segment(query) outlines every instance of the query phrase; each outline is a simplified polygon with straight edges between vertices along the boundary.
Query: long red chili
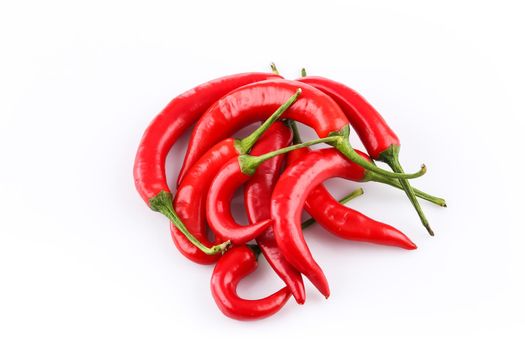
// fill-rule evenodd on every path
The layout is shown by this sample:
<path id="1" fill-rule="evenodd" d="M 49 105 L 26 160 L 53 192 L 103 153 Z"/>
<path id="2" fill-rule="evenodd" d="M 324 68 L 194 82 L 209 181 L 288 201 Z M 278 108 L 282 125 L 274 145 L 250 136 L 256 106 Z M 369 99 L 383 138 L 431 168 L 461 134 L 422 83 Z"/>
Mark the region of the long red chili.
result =
<path id="1" fill-rule="evenodd" d="M 398 177 L 411 178 L 418 177 L 424 174 L 425 168 L 414 174 L 400 174 L 389 172 L 363 160 L 351 147 L 347 137 L 350 131 L 348 120 L 337 104 L 328 96 L 319 90 L 301 82 L 279 79 L 253 83 L 239 88 L 220 99 L 212 106 L 206 112 L 198 121 L 193 131 L 181 171 L 182 177 L 187 170 L 207 149 L 220 140 L 228 137 L 240 129 L 252 123 L 259 121 L 278 107 L 292 94 L 299 88 L 303 91 L 301 99 L 287 110 L 283 118 L 296 120 L 312 127 L 321 138 L 329 136 L 341 136 L 332 144 L 351 160 L 370 170 L 388 177 Z"/>
<path id="2" fill-rule="evenodd" d="M 336 150 L 332 149 L 323 149 L 311 152 L 300 161 L 294 163 L 286 169 L 275 186 L 272 196 L 271 209 L 274 233 L 281 252 L 290 263 L 303 274 L 327 297 L 330 293 L 327 280 L 321 268 L 315 261 L 303 237 L 301 226 L 301 213 L 305 202 L 312 190 L 324 181 L 333 177 L 341 177 L 356 181 L 365 179 L 373 172 L 368 172 L 358 165 L 350 161 Z"/>
<path id="3" fill-rule="evenodd" d="M 173 197 L 167 184 L 165 169 L 165 162 L 168 151 L 184 131 L 200 117 L 215 101 L 234 89 L 253 82 L 280 77 L 274 74 L 262 73 L 244 73 L 220 78 L 198 86 L 180 95 L 171 101 L 165 108 L 150 124 L 143 135 L 136 156 L 134 166 L 134 179 L 137 190 L 145 202 L 152 210 L 160 212 L 169 218 L 173 224 L 179 228 L 192 243 L 208 254 L 214 254 L 224 249 L 227 245 L 209 248 L 201 244 L 184 226 L 174 211 L 172 204 Z"/>
<path id="4" fill-rule="evenodd" d="M 203 155 L 189 170 L 178 189 L 173 204 L 176 212 L 181 220 L 200 242 L 209 247 L 213 245 L 206 234 L 206 219 L 205 214 L 206 197 L 211 183 L 215 175 L 224 164 L 230 159 L 246 153 L 250 150 L 259 137 L 274 133 L 281 134 L 283 129 L 289 134 L 289 129 L 280 123 L 271 125 L 290 105 L 294 103 L 300 94 L 299 89 L 260 126 L 248 136 L 240 140 L 229 138 L 220 142 Z M 196 247 L 173 223 L 171 229 L 172 238 L 182 254 L 192 261 L 203 264 L 209 264 L 214 262 L 218 259 L 218 255 L 210 255 L 206 254 Z M 225 242 L 220 237 L 216 237 L 218 242 Z"/>
<path id="5" fill-rule="evenodd" d="M 312 217 L 317 222 L 329 232 L 341 238 L 348 240 L 360 241 L 377 244 L 395 246 L 410 250 L 418 248 L 405 234 L 393 227 L 384 223 L 376 221 L 340 203 L 328 192 L 324 186 L 316 186 L 310 193 L 305 202 L 305 209 Z"/>
<path id="6" fill-rule="evenodd" d="M 289 152 L 302 147 L 307 147 L 316 144 L 326 142 L 333 142 L 341 136 L 331 136 L 287 147 L 258 156 L 244 155 L 231 159 L 222 167 L 213 180 L 209 189 L 206 204 L 206 214 L 209 225 L 215 234 L 222 240 L 228 240 L 235 244 L 243 244 L 253 239 L 266 230 L 271 225 L 272 220 L 268 219 L 244 226 L 237 223 L 232 216 L 231 211 L 230 202 L 236 190 L 250 179 L 255 172 L 258 166 L 267 160 L 275 156 Z"/>
<path id="7" fill-rule="evenodd" d="M 245 184 L 244 191 L 244 200 L 249 221 L 251 224 L 265 220 L 270 219 L 270 205 L 273 188 L 278 179 L 286 155 L 281 155 L 269 159 L 260 165 L 249 181 Z M 272 268 L 288 287 L 296 300 L 300 304 L 305 303 L 305 290 L 301 274 L 287 262 L 280 252 L 274 237 L 271 227 L 256 237 L 257 244 Z M 276 130 L 267 132 L 254 146 L 250 152 L 251 155 L 261 155 L 284 147 L 289 145 L 292 139 L 292 133 L 290 129 L 279 122 L 283 127 Z"/>
<path id="8" fill-rule="evenodd" d="M 368 153 L 373 159 L 386 162 L 395 172 L 403 173 L 403 169 L 399 161 L 400 140 L 377 110 L 363 97 L 354 90 L 345 85 L 326 78 L 309 76 L 298 80 L 315 87 L 334 99 L 341 108 L 350 122 L 351 126 L 355 129 Z M 411 186 L 407 180 L 401 178 L 400 182 L 409 199 L 416 210 L 422 223 L 430 234 L 434 234 Z"/>
<path id="9" fill-rule="evenodd" d="M 211 289 L 214 300 L 221 311 L 228 317 L 239 320 L 254 320 L 264 318 L 272 315 L 278 311 L 285 305 L 291 294 L 287 286 L 283 288 L 271 295 L 262 299 L 254 300 L 249 300 L 239 297 L 236 291 L 238 283 L 241 279 L 254 271 L 257 267 L 257 256 L 258 254 L 251 249 L 257 250 L 257 246 L 238 246 L 232 248 L 223 255 L 219 260 L 213 271 L 211 282 Z"/>
<path id="10" fill-rule="evenodd" d="M 417 249 L 416 245 L 403 233 L 391 226 L 374 220 L 357 211 L 343 205 L 336 200 L 327 190 L 323 184 L 319 184 L 318 186 L 311 190 L 305 201 L 304 208 L 312 217 L 316 221 L 328 231 L 344 239 L 369 242 L 371 243 L 395 246 L 407 249 Z M 346 174 L 346 178 L 356 181 L 362 181 L 367 178 L 366 171 L 358 165 L 349 162 L 345 168 Z M 307 148 L 302 148 L 289 153 L 288 160 L 289 167 L 293 167 L 296 163 L 305 160 L 312 151 Z M 296 126 L 292 121 L 291 126 L 294 131 L 294 143 L 300 143 L 301 141 Z M 370 159 L 365 154 L 360 153 L 366 159 Z"/>

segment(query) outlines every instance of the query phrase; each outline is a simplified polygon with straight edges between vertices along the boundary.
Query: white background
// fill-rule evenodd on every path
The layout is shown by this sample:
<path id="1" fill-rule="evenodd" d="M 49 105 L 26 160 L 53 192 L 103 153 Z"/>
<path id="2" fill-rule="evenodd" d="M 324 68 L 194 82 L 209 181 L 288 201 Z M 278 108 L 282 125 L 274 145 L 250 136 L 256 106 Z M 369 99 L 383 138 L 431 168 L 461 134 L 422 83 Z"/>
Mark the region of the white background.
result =
<path id="1" fill-rule="evenodd" d="M 367 349 L 428 349 L 489 347 L 511 349 L 525 346 L 522 334 L 525 324 L 523 197 L 524 69 L 523 12 L 519 1 L 402 1 L 234 2 L 224 1 L 148 2 L 1 1 L 0 14 L 0 349 L 178 348 L 198 345 L 231 349 L 315 346 Z M 275 60 L 284 75 L 294 79 L 304 65 L 312 75 L 322 75 L 343 81 L 367 96 L 402 138 L 401 159 L 407 169 L 415 169 L 424 161 L 430 169 L 425 177 L 412 183 L 447 200 L 450 208 L 442 209 L 423 203 L 437 237 L 428 237 L 403 194 L 380 185 L 364 184 L 366 195 L 354 201 L 351 206 L 403 230 L 419 245 L 414 252 L 338 240 L 315 227 L 305 236 L 330 282 L 333 295 L 326 301 L 307 283 L 307 303 L 300 307 L 291 300 L 278 315 L 262 321 L 244 323 L 227 319 L 217 309 L 208 290 L 211 267 L 194 265 L 182 257 L 171 242 L 166 218 L 149 210 L 135 191 L 132 176 L 133 159 L 142 133 L 149 121 L 176 95 L 206 80 L 238 72 L 268 70 L 269 63 Z M 239 292 L 246 297 L 262 297 L 283 285 L 263 260 L 260 269 L 241 284 Z M 187 137 L 170 154 L 171 179 L 180 161 Z M 330 181 L 333 192 L 341 195 L 357 185 L 343 181 Z"/>

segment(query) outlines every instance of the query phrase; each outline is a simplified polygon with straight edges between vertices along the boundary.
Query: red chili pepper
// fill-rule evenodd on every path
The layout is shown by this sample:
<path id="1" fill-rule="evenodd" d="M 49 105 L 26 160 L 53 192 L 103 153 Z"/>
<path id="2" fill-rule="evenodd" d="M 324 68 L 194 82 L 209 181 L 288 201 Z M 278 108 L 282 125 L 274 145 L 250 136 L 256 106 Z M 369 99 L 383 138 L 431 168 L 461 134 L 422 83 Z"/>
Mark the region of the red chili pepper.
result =
<path id="1" fill-rule="evenodd" d="M 345 206 L 340 203 L 328 192 L 324 186 L 317 186 L 309 194 L 305 202 L 305 210 L 311 215 L 313 219 L 331 233 L 346 240 L 352 240 L 384 245 L 395 246 L 410 250 L 418 248 L 405 234 L 391 226 L 374 220 L 357 211 Z"/>
<path id="2" fill-rule="evenodd" d="M 236 190 L 250 179 L 255 172 L 258 166 L 267 160 L 275 156 L 289 152 L 302 147 L 307 147 L 316 144 L 326 142 L 333 142 L 341 136 L 330 136 L 332 137 L 323 138 L 284 148 L 258 156 L 244 155 L 229 160 L 216 175 L 211 184 L 208 193 L 206 204 L 206 214 L 209 225 L 215 234 L 222 240 L 229 240 L 234 244 L 243 244 L 255 238 L 267 229 L 272 223 L 271 219 L 264 220 L 251 224 L 243 226 L 236 223 L 231 213 L 230 202 Z"/>
<path id="3" fill-rule="evenodd" d="M 179 187 L 173 203 L 176 212 L 180 219 L 199 241 L 206 246 L 213 246 L 206 233 L 206 221 L 205 214 L 206 196 L 214 176 L 227 161 L 249 151 L 257 140 L 262 136 L 275 133 L 279 134 L 283 128 L 290 134 L 289 129 L 280 123 L 271 125 L 287 108 L 296 101 L 300 93 L 299 89 L 261 125 L 253 133 L 241 140 L 230 138 L 221 141 L 200 158 L 190 169 Z M 218 259 L 218 255 L 207 255 L 190 242 L 184 234 L 172 223 L 171 228 L 172 237 L 177 247 L 183 255 L 195 262 L 203 264 L 209 264 L 214 262 Z M 218 242 L 223 242 L 220 237 L 216 237 Z M 264 132 L 268 129 L 268 133 Z"/>
<path id="4" fill-rule="evenodd" d="M 212 103 L 234 89 L 257 81 L 279 77 L 274 74 L 260 73 L 244 73 L 220 78 L 198 86 L 180 95 L 171 101 L 165 109 L 150 123 L 141 140 L 135 160 L 134 169 L 134 179 L 137 190 L 145 202 L 152 210 L 160 212 L 169 218 L 186 236 L 192 243 L 208 254 L 214 254 L 226 248 L 226 244 L 216 247 L 208 248 L 201 244 L 184 226 L 174 211 L 172 204 L 173 197 L 167 184 L 165 170 L 165 162 L 168 151 L 184 131 L 200 117 Z"/>
<path id="5" fill-rule="evenodd" d="M 399 161 L 400 142 L 398 137 L 375 108 L 353 89 L 338 82 L 321 77 L 314 77 L 311 76 L 298 79 L 322 91 L 335 100 L 341 108 L 350 122 L 351 126 L 355 129 L 368 153 L 373 159 L 386 162 L 395 172 L 403 173 L 403 169 Z M 401 184 L 403 188 L 419 216 L 422 223 L 428 231 L 430 235 L 434 235 L 411 186 L 407 180 L 401 179 Z"/>
<path id="6" fill-rule="evenodd" d="M 221 257 L 214 269 L 211 280 L 211 289 L 214 300 L 221 311 L 228 317 L 239 320 L 252 320 L 264 318 L 272 315 L 278 311 L 285 305 L 291 294 L 286 286 L 275 293 L 262 299 L 254 300 L 248 300 L 240 298 L 237 294 L 236 289 L 238 284 L 241 279 L 254 271 L 257 267 L 257 253 L 251 249 L 257 250 L 257 246 L 238 246 L 232 248 Z"/>
<path id="7" fill-rule="evenodd" d="M 305 202 L 312 190 L 326 180 L 333 177 L 342 177 L 350 180 L 359 181 L 368 180 L 372 173 L 367 171 L 358 165 L 350 161 L 334 149 L 321 149 L 310 153 L 299 161 L 289 166 L 281 176 L 275 187 L 272 195 L 271 210 L 275 237 L 283 255 L 295 268 L 308 277 L 313 284 L 328 298 L 330 292 L 326 278 L 320 266 L 315 262 L 302 234 L 301 223 L 301 213 Z M 392 239 L 388 236 L 391 232 L 383 231 L 385 242 Z"/>
<path id="8" fill-rule="evenodd" d="M 371 243 L 395 246 L 407 249 L 417 249 L 416 245 L 403 233 L 391 226 L 374 220 L 364 215 L 357 211 L 345 206 L 340 203 L 329 193 L 324 185 L 320 184 L 312 189 L 306 198 L 304 208 L 312 217 L 316 221 L 328 231 L 342 238 L 350 240 L 363 241 Z M 330 163 L 332 167 L 338 167 L 338 161 L 343 163 L 346 178 L 356 181 L 362 181 L 367 179 L 367 171 L 356 164 L 349 161 L 343 162 L 344 157 L 336 158 L 334 156 L 334 160 Z M 312 151 L 307 148 L 301 148 L 289 154 L 288 167 L 301 166 L 296 164 L 304 161 L 308 161 L 308 156 Z M 301 143 L 298 131 L 294 122 L 290 123 L 294 131 L 294 143 Z M 326 171 L 330 170 L 329 159 L 324 157 L 322 166 Z M 369 160 L 368 156 L 363 153 L 359 153 L 366 159 Z"/>
<path id="9" fill-rule="evenodd" d="M 357 188 L 340 199 L 338 202 L 339 203 L 343 205 L 356 198 L 364 194 L 364 192 L 363 188 Z M 310 218 L 302 222 L 301 226 L 303 230 L 311 226 L 317 222 L 314 218 L 310 217 Z M 315 188 L 312 192 L 316 190 L 318 188 Z M 320 184 L 318 187 L 321 186 Z"/>
<path id="10" fill-rule="evenodd" d="M 244 191 L 244 199 L 248 218 L 251 224 L 265 220 L 270 219 L 270 210 L 271 194 L 280 174 L 283 163 L 285 159 L 285 155 L 281 155 L 269 159 L 260 165 L 249 181 L 245 184 Z M 300 273 L 287 262 L 280 252 L 274 237 L 271 227 L 255 238 L 257 243 L 269 264 L 288 287 L 296 300 L 299 304 L 303 304 L 305 300 L 305 291 L 303 281 Z M 279 129 L 274 130 L 265 133 L 252 149 L 250 154 L 255 156 L 264 154 L 284 147 L 290 144 L 292 137 L 292 131 L 281 123 L 276 123 L 275 126 L 280 125 Z"/>
<path id="11" fill-rule="evenodd" d="M 189 144 L 180 177 L 184 175 L 187 170 L 207 149 L 220 140 L 228 137 L 240 129 L 252 123 L 259 121 L 278 107 L 292 94 L 299 88 L 303 91 L 300 101 L 294 104 L 285 114 L 283 118 L 296 120 L 312 127 L 321 138 L 329 136 L 341 136 L 332 144 L 351 160 L 370 170 L 388 177 L 414 178 L 423 175 L 426 171 L 424 167 L 418 172 L 414 174 L 401 174 L 389 172 L 363 160 L 351 147 L 348 140 L 349 128 L 349 122 L 339 107 L 330 97 L 318 90 L 304 83 L 279 79 L 270 81 L 253 83 L 239 88 L 220 99 L 204 113 L 195 126 Z"/>

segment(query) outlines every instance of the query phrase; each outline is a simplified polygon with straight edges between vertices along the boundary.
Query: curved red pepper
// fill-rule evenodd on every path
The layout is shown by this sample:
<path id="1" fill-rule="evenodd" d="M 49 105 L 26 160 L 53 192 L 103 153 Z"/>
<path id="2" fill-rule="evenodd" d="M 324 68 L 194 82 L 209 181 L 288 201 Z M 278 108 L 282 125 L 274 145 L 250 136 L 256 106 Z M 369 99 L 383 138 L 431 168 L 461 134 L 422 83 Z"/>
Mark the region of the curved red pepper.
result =
<path id="1" fill-rule="evenodd" d="M 217 237 L 222 241 L 230 241 L 235 245 L 243 244 L 255 238 L 267 229 L 271 224 L 271 219 L 268 218 L 245 226 L 237 224 L 231 213 L 230 203 L 235 191 L 252 177 L 243 173 L 241 167 L 237 158 L 232 158 L 222 167 L 213 180 L 208 193 L 206 209 L 208 224 Z"/>
<path id="2" fill-rule="evenodd" d="M 278 245 L 288 262 L 310 279 L 322 294 L 328 297 L 330 293 L 327 280 L 321 268 L 315 261 L 303 237 L 301 226 L 301 214 L 305 201 L 312 190 L 328 178 L 341 177 L 356 181 L 366 181 L 368 172 L 358 165 L 350 161 L 335 149 L 331 148 L 311 152 L 300 161 L 293 164 L 284 171 L 276 185 L 272 195 L 271 210 L 274 232 Z"/>
<path id="3" fill-rule="evenodd" d="M 207 110 L 194 127 L 180 174 L 180 179 L 190 166 L 212 145 L 254 122 L 261 121 L 278 107 L 299 88 L 302 89 L 301 98 L 287 110 L 283 117 L 297 120 L 315 129 L 319 137 L 325 137 L 332 132 L 336 132 L 348 125 L 348 121 L 341 110 L 333 100 L 320 91 L 304 83 L 279 79 L 273 81 L 261 82 L 242 87 L 223 97 Z"/>
<path id="4" fill-rule="evenodd" d="M 182 176 L 193 163 L 212 145 L 222 139 L 228 137 L 240 129 L 263 118 L 270 113 L 298 89 L 302 90 L 301 99 L 287 110 L 283 117 L 301 122 L 313 128 L 321 138 L 332 136 L 341 136 L 332 145 L 351 160 L 370 170 L 387 177 L 398 178 L 415 178 L 423 175 L 427 171 L 423 165 L 418 172 L 412 174 L 392 173 L 362 160 L 351 147 L 348 138 L 350 130 L 348 121 L 338 105 L 328 96 L 319 90 L 301 82 L 277 79 L 250 84 L 237 89 L 219 100 L 205 112 L 196 124 L 191 137 L 184 162 L 181 171 Z"/>
<path id="5" fill-rule="evenodd" d="M 173 197 L 167 184 L 165 169 L 165 162 L 168 151 L 184 131 L 200 117 L 211 104 L 232 90 L 247 84 L 266 79 L 273 79 L 280 76 L 266 73 L 245 73 L 220 78 L 198 86 L 180 95 L 171 101 L 164 109 L 150 124 L 143 135 L 137 152 L 133 169 L 135 185 L 142 198 L 151 209 L 161 212 L 182 229 L 189 238 L 193 239 L 191 233 L 187 231 L 177 216 L 172 206 Z"/>
<path id="6" fill-rule="evenodd" d="M 228 317 L 239 320 L 252 320 L 264 318 L 272 315 L 278 311 L 285 305 L 291 294 L 287 287 L 283 288 L 271 295 L 265 298 L 256 300 L 248 300 L 240 298 L 237 294 L 236 289 L 239 282 L 242 278 L 251 273 L 257 268 L 257 256 L 248 246 L 238 246 L 232 248 L 221 257 L 214 269 L 211 280 L 211 289 L 214 300 L 221 311 Z"/>
<path id="7" fill-rule="evenodd" d="M 244 197 L 247 214 L 251 224 L 271 218 L 270 211 L 271 194 L 280 174 L 280 171 L 286 155 L 280 155 L 267 160 L 260 165 L 249 181 L 245 184 L 244 191 Z M 273 231 L 271 227 L 256 237 L 257 244 L 272 268 L 287 285 L 296 300 L 299 304 L 303 304 L 305 300 L 305 291 L 303 281 L 300 273 L 287 262 L 280 252 L 274 237 Z M 285 147 L 291 143 L 292 134 L 289 128 L 284 128 L 281 133 L 276 131 L 267 133 L 255 144 L 250 153 L 252 155 L 260 155 Z"/>
<path id="8" fill-rule="evenodd" d="M 297 79 L 315 87 L 334 99 L 343 111 L 360 138 L 368 153 L 373 159 L 386 162 L 395 172 L 402 173 L 403 169 L 399 161 L 400 140 L 381 115 L 365 98 L 349 87 L 336 81 L 321 77 L 310 76 Z M 422 223 L 431 236 L 433 232 L 423 211 L 416 197 L 414 190 L 407 180 L 402 179 L 401 184 L 413 206 L 416 210 Z"/>
<path id="9" fill-rule="evenodd" d="M 252 224 L 244 225 L 240 225 L 236 222 L 231 213 L 230 202 L 234 193 L 239 187 L 250 179 L 261 164 L 266 160 L 279 155 L 292 151 L 297 148 L 306 147 L 320 143 L 330 143 L 340 138 L 340 136 L 331 136 L 306 142 L 299 145 L 295 145 L 287 147 L 258 156 L 244 155 L 231 159 L 223 166 L 210 185 L 206 203 L 206 214 L 208 223 L 216 235 L 219 239 L 231 241 L 234 244 L 243 244 L 253 239 L 266 230 L 271 224 L 271 219 L 266 219 Z"/>
<path id="10" fill-rule="evenodd" d="M 137 190 L 145 202 L 150 206 L 150 200 L 156 196 L 162 191 L 171 192 L 166 181 L 165 164 L 167 153 L 178 138 L 188 127 L 197 121 L 210 106 L 224 95 L 237 88 L 258 81 L 279 78 L 276 74 L 265 73 L 243 73 L 219 78 L 200 85 L 180 95 L 171 101 L 155 118 L 150 124 L 143 135 L 136 155 L 134 169 L 134 177 Z"/>
<path id="11" fill-rule="evenodd" d="M 287 101 L 276 110 L 255 130 L 249 135 L 241 140 L 227 139 L 216 145 L 200 159 L 190 170 L 182 182 L 174 202 L 174 207 L 181 221 L 197 232 L 193 237 L 203 246 L 211 250 L 210 243 L 206 234 L 205 217 L 205 199 L 214 175 L 229 158 L 245 154 L 250 150 L 257 141 L 268 129 L 279 130 L 279 125 L 272 124 L 279 118 L 285 110 L 296 101 L 302 91 L 298 90 Z M 196 246 L 178 226 L 172 225 L 172 236 L 176 245 L 184 255 L 195 262 L 205 264 L 214 262 L 216 258 L 207 256 L 201 247 Z M 228 241 L 220 245 L 232 243 Z"/>
<path id="12" fill-rule="evenodd" d="M 340 203 L 328 192 L 324 186 L 319 185 L 311 191 L 305 203 L 305 209 L 314 219 L 318 223 L 329 232 L 344 239 L 398 247 L 411 250 L 418 248 L 405 234 L 393 227 L 384 223 L 376 221 Z"/>
<path id="13" fill-rule="evenodd" d="M 344 239 L 353 240 L 385 245 L 396 246 L 406 249 L 416 249 L 417 247 L 405 234 L 391 226 L 374 220 L 353 209 L 341 204 L 331 195 L 323 184 L 319 184 L 317 187 L 313 188 L 306 198 L 304 208 L 312 217 L 317 222 L 329 232 Z M 367 171 L 354 163 L 347 161 L 349 163 L 346 169 L 346 178 L 356 181 L 367 181 Z M 293 166 L 296 162 L 300 162 L 306 159 L 308 155 L 312 151 L 307 148 L 302 148 L 289 153 L 288 161 L 289 167 Z M 357 151 L 364 159 L 369 159 L 367 155 L 359 151 Z"/>
<path id="14" fill-rule="evenodd" d="M 350 122 L 351 126 L 357 133 L 368 153 L 374 159 L 379 160 L 382 152 L 394 145 L 400 146 L 400 142 L 398 137 L 375 108 L 363 97 L 354 90 L 343 84 L 326 78 L 313 76 L 308 76 L 297 79 L 322 91 L 332 98 L 340 107 Z"/>
<path id="15" fill-rule="evenodd" d="M 240 153 L 235 146 L 235 139 L 230 138 L 220 142 L 214 146 L 199 159 L 189 170 L 177 190 L 173 205 L 177 214 L 189 230 L 200 242 L 209 247 L 213 246 L 208 237 L 206 230 L 206 197 L 211 183 L 215 175 L 228 159 L 236 158 Z M 220 258 L 220 254 L 210 255 L 206 254 L 191 243 L 181 231 L 177 229 L 175 225 L 171 224 L 171 233 L 173 241 L 181 253 L 189 259 L 197 263 L 204 264 L 212 264 Z"/>

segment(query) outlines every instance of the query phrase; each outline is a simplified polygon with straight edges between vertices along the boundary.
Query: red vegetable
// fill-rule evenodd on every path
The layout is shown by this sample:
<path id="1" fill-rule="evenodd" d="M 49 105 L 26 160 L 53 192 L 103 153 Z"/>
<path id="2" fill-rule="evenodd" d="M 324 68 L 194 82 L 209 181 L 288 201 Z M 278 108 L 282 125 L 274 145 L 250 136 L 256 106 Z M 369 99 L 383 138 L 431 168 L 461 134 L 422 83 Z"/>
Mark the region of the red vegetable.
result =
<path id="1" fill-rule="evenodd" d="M 302 235 L 301 222 L 301 213 L 305 202 L 312 190 L 326 180 L 333 177 L 341 177 L 355 181 L 366 180 L 372 174 L 346 158 L 334 149 L 323 149 L 310 152 L 307 156 L 289 166 L 281 176 L 276 185 L 272 195 L 271 210 L 274 232 L 278 245 L 286 259 L 298 270 L 310 279 L 310 280 L 326 298 L 330 293 L 327 280 L 321 268 L 315 261 Z M 383 242 L 392 242 L 391 231 L 383 230 Z"/>
<path id="2" fill-rule="evenodd" d="M 231 159 L 222 167 L 213 180 L 210 186 L 206 203 L 206 214 L 209 225 L 217 236 L 222 240 L 229 240 L 234 244 L 243 244 L 253 239 L 267 229 L 271 224 L 271 220 L 268 219 L 251 224 L 243 226 L 236 223 L 231 213 L 230 202 L 236 189 L 248 181 L 255 172 L 258 166 L 268 159 L 294 150 L 302 147 L 306 147 L 323 142 L 332 142 L 341 136 L 333 136 L 307 142 L 305 143 L 284 148 L 258 156 L 242 155 L 236 158 Z"/>
<path id="3" fill-rule="evenodd" d="M 270 211 L 271 194 L 280 174 L 281 168 L 285 159 L 285 155 L 280 155 L 267 160 L 260 165 L 249 181 L 245 184 L 244 191 L 244 199 L 249 221 L 251 224 L 271 218 Z M 276 243 L 272 228 L 270 227 L 256 237 L 257 244 L 272 268 L 288 287 L 296 300 L 300 304 L 305 303 L 305 290 L 301 274 L 289 264 L 281 253 Z M 256 156 L 264 154 L 281 148 L 290 144 L 292 137 L 292 133 L 289 128 L 284 126 L 272 132 L 265 133 L 252 149 L 250 153 Z"/>
<path id="4" fill-rule="evenodd" d="M 415 249 L 416 245 L 404 234 L 391 226 L 385 224 L 374 220 L 338 202 L 327 190 L 321 182 L 317 187 L 313 188 L 306 198 L 304 207 L 311 216 L 316 221 L 328 231 L 344 239 L 369 242 L 371 243 L 395 246 L 407 249 Z M 328 159 L 323 159 L 322 166 L 326 172 L 332 167 L 341 167 L 341 161 L 346 178 L 356 181 L 362 181 L 367 178 L 367 171 L 354 163 L 347 161 L 342 157 L 333 157 L 331 164 Z M 289 153 L 289 168 L 296 166 L 301 167 L 295 164 L 305 161 L 306 163 L 311 152 L 308 148 L 302 148 Z M 292 127 L 294 130 L 294 143 L 299 143 L 301 142 L 296 125 L 292 122 Z M 370 159 L 364 153 L 360 153 L 366 159 Z"/>
<path id="5" fill-rule="evenodd" d="M 242 87 L 223 97 L 207 110 L 205 114 L 200 118 L 193 131 L 181 172 L 182 176 L 187 170 L 207 149 L 220 140 L 228 137 L 240 129 L 252 123 L 259 121 L 278 107 L 292 94 L 298 89 L 302 89 L 301 99 L 287 110 L 283 118 L 296 120 L 313 128 L 319 137 L 342 136 L 332 143 L 339 150 L 353 161 L 370 170 L 388 177 L 400 177 L 409 178 L 418 177 L 424 174 L 425 168 L 414 174 L 403 174 L 391 173 L 363 160 L 351 147 L 348 140 L 349 129 L 348 121 L 341 110 L 332 99 L 320 91 L 304 83 L 279 79 L 270 81 L 253 83 Z"/>
<path id="6" fill-rule="evenodd" d="M 257 255 L 252 249 L 257 250 L 257 246 L 252 246 L 251 249 L 247 246 L 240 246 L 232 248 L 221 257 L 214 269 L 211 280 L 211 289 L 214 300 L 221 311 L 228 317 L 239 320 L 252 320 L 264 318 L 270 316 L 280 310 L 288 300 L 291 294 L 286 286 L 275 293 L 262 299 L 254 300 L 248 300 L 240 298 L 237 294 L 236 289 L 239 282 L 242 278 L 251 273 L 257 268 Z"/>
<path id="7" fill-rule="evenodd" d="M 273 113 L 264 123 L 248 136 L 240 141 L 230 138 L 224 140 L 213 147 L 195 163 L 184 178 L 178 189 L 173 205 L 181 220 L 200 242 L 209 247 L 213 245 L 209 240 L 206 233 L 206 221 L 205 214 L 206 196 L 214 176 L 228 160 L 248 152 L 261 135 L 266 135 L 265 131 L 269 128 L 269 133 L 273 133 L 283 129 L 290 132 L 284 125 L 272 124 L 290 105 L 294 103 L 300 94 L 300 89 Z M 185 257 L 197 263 L 208 264 L 215 262 L 219 256 L 205 254 L 188 240 L 186 236 L 172 223 L 171 228 L 172 237 L 177 247 Z M 227 241 L 217 237 L 219 242 Z"/>
<path id="8" fill-rule="evenodd" d="M 333 198 L 324 186 L 316 186 L 310 193 L 305 202 L 305 208 L 315 221 L 325 228 L 329 232 L 341 238 L 348 240 L 361 241 L 378 244 L 400 247 L 406 249 L 416 249 L 417 247 L 408 237 L 394 227 L 374 220 L 364 215 L 357 211 L 343 205 Z"/>
<path id="9" fill-rule="evenodd" d="M 341 108 L 350 122 L 351 126 L 355 129 L 368 153 L 373 159 L 386 162 L 393 170 L 399 173 L 403 173 L 403 169 L 399 161 L 400 142 L 398 137 L 375 108 L 354 90 L 342 84 L 335 81 L 320 77 L 304 77 L 298 80 L 308 84 L 322 91 L 334 99 Z M 407 195 L 417 212 L 421 221 L 431 236 L 434 235 L 411 186 L 407 180 L 401 179 L 401 184 Z"/>
<path id="10" fill-rule="evenodd" d="M 174 211 L 172 204 L 173 197 L 166 182 L 165 163 L 168 151 L 184 131 L 200 117 L 210 105 L 227 93 L 241 86 L 258 81 L 279 77 L 274 74 L 260 73 L 244 73 L 220 78 L 198 86 L 180 95 L 171 101 L 168 105 L 151 123 L 146 130 L 140 143 L 135 160 L 134 169 L 134 179 L 137 190 L 145 202 L 153 210 L 160 212 L 169 218 L 174 225 L 178 227 L 191 242 L 207 254 L 214 254 L 226 248 L 227 244 L 209 248 L 201 244 L 184 226 Z"/>

